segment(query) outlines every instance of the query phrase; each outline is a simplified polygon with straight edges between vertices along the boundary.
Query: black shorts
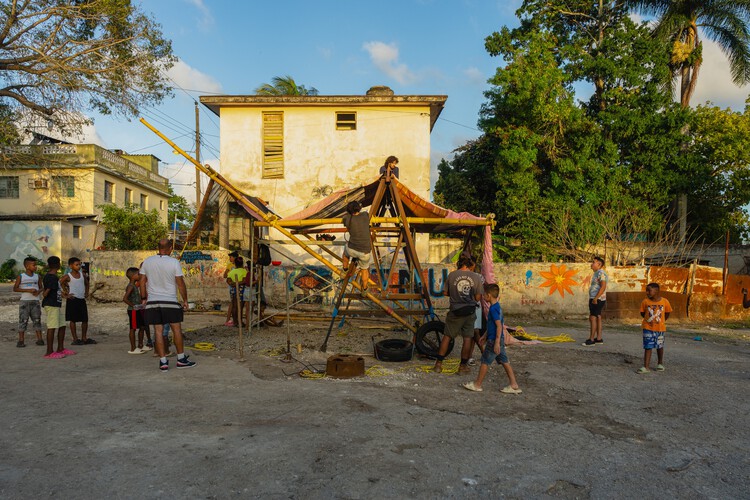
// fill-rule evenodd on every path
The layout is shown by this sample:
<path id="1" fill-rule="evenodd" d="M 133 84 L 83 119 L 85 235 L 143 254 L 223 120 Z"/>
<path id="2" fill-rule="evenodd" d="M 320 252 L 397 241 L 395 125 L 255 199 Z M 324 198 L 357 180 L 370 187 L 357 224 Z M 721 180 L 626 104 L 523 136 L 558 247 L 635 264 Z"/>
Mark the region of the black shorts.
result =
<path id="1" fill-rule="evenodd" d="M 144 315 L 144 310 L 137 310 L 133 309 L 127 311 L 128 317 L 129 328 L 133 330 L 138 330 L 146 327 Z"/>
<path id="2" fill-rule="evenodd" d="M 65 320 L 71 322 L 88 322 L 88 316 L 86 300 L 82 298 L 68 298 L 66 301 Z"/>
<path id="3" fill-rule="evenodd" d="M 589 308 L 590 316 L 601 316 L 602 312 L 604 309 L 606 304 L 606 300 L 597 300 L 596 304 L 593 303 L 593 299 L 589 299 Z"/>
<path id="4" fill-rule="evenodd" d="M 147 302 L 144 313 L 145 325 L 159 325 L 181 323 L 183 320 L 183 308 L 179 303 L 166 301 L 157 301 L 153 302 Z"/>

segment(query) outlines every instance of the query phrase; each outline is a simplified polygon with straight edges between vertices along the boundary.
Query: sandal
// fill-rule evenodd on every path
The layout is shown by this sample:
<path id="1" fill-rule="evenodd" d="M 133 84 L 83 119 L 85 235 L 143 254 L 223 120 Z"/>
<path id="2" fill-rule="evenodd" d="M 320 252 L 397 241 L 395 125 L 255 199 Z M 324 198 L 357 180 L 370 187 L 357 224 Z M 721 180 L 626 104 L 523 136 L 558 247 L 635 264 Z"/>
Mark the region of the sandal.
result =
<path id="1" fill-rule="evenodd" d="M 42 339 L 36 341 L 36 345 L 40 346 L 44 346 L 45 344 L 45 343 Z"/>
<path id="2" fill-rule="evenodd" d="M 18 341 L 16 345 L 17 348 L 21 348 L 26 347 L 25 343 L 22 341 Z"/>
<path id="3" fill-rule="evenodd" d="M 641 374 L 645 374 L 650 372 L 650 370 L 649 369 L 645 367 L 642 367 L 638 369 L 636 373 Z"/>
<path id="4" fill-rule="evenodd" d="M 83 344 L 87 344 L 88 345 L 93 344 L 97 344 L 97 342 L 95 340 L 91 338 L 86 338 L 88 339 L 83 340 Z"/>
<path id="5" fill-rule="evenodd" d="M 84 343 L 83 341 L 79 339 L 76 339 L 71 342 L 71 345 L 84 345 Z"/>

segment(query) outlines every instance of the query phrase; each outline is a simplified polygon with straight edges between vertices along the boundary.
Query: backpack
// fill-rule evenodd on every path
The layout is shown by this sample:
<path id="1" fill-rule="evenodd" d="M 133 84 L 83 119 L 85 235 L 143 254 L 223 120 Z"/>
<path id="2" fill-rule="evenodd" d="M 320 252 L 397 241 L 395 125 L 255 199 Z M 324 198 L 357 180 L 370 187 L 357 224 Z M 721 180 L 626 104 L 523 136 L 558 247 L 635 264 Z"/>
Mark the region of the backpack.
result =
<path id="1" fill-rule="evenodd" d="M 265 244 L 258 244 L 258 257 L 257 261 L 258 265 L 265 266 L 270 265 L 272 261 L 269 246 Z"/>

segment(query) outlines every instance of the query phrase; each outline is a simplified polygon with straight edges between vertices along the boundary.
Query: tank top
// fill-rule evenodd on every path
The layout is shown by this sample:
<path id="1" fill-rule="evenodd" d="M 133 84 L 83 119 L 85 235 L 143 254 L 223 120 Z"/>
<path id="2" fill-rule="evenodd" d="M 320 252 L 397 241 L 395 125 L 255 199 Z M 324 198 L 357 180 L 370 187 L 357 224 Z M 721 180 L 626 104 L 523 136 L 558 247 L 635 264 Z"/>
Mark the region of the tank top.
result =
<path id="1" fill-rule="evenodd" d="M 72 274 L 73 273 L 68 273 L 69 279 L 69 292 L 73 297 L 81 299 L 85 299 L 85 279 L 82 273 L 79 278 L 76 279 Z"/>
<path id="2" fill-rule="evenodd" d="M 26 290 L 30 290 L 34 291 L 39 290 L 39 277 L 35 272 L 32 276 L 28 276 L 25 272 L 20 275 L 21 279 L 19 286 L 19 288 Z M 31 293 L 27 292 L 22 292 L 20 299 L 22 301 L 32 301 L 39 300 L 39 296 L 35 296 Z"/>

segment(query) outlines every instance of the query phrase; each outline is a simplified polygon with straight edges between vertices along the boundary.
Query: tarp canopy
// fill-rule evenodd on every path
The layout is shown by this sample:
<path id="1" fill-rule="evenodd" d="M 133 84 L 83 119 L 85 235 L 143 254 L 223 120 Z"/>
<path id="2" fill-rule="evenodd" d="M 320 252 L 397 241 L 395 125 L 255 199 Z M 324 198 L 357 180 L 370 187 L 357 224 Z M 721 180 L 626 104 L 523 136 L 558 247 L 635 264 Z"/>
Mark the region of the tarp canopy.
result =
<path id="1" fill-rule="evenodd" d="M 391 181 L 398 191 L 407 217 L 423 218 L 432 219 L 428 222 L 411 222 L 410 226 L 418 233 L 453 232 L 476 226 L 475 224 L 462 224 L 456 220 L 487 220 L 483 217 L 479 217 L 466 212 L 456 212 L 436 205 L 422 198 L 392 176 Z M 311 220 L 310 228 L 320 224 L 318 220 L 323 219 L 341 218 L 346 212 L 346 205 L 353 200 L 359 201 L 365 209 L 371 206 L 379 184 L 380 176 L 369 183 L 361 186 L 339 190 L 301 211 L 283 218 L 285 221 L 294 220 L 302 221 Z M 374 216 L 379 215 L 371 211 L 369 215 Z M 442 221 L 434 219 L 447 219 Z"/>

